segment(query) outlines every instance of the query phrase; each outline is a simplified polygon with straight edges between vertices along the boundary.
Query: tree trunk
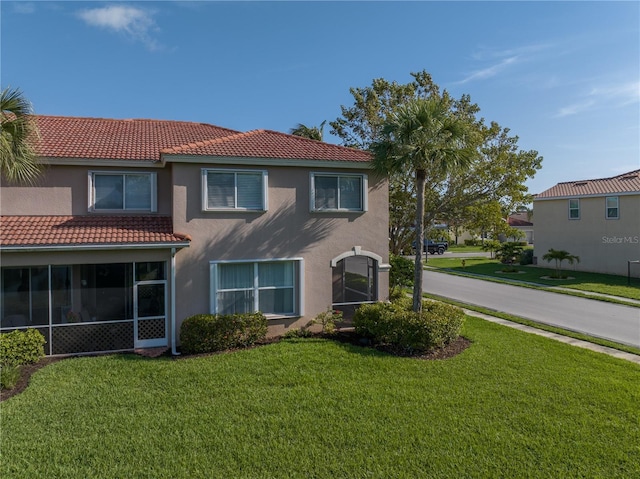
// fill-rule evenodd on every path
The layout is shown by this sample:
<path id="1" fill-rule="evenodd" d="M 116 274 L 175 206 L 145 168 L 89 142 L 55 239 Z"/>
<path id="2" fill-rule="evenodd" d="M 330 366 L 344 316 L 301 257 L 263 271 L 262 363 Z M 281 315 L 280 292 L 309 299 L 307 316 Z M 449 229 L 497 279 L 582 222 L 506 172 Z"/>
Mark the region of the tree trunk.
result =
<path id="1" fill-rule="evenodd" d="M 417 198 L 416 221 L 416 249 L 413 294 L 413 312 L 421 312 L 422 308 L 422 300 L 423 260 L 422 260 L 424 245 L 424 226 L 423 222 L 425 213 L 424 195 L 426 179 L 426 171 L 420 169 L 416 171 L 416 194 Z"/>

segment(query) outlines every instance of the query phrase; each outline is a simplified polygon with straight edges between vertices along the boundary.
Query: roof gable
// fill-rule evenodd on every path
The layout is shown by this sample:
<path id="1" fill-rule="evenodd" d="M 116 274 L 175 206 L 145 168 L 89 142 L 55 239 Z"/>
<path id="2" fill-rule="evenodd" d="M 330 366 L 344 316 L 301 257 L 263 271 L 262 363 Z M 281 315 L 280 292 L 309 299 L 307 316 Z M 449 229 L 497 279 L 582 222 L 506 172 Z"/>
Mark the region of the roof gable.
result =
<path id="1" fill-rule="evenodd" d="M 39 156 L 49 159 L 139 161 L 157 162 L 177 156 L 212 156 L 217 157 L 358 162 L 370 162 L 370 154 L 366 151 L 349 148 L 268 130 L 255 130 L 245 133 L 208 124 L 191 122 L 139 119 L 113 119 L 36 115 L 40 136 L 36 146 Z"/>
<path id="2" fill-rule="evenodd" d="M 134 119 L 129 120 L 36 115 L 40 138 L 36 146 L 39 156 L 46 158 L 137 160 L 160 161 L 160 150 L 167 147 L 212 139 L 238 133 L 237 131 L 202 123 L 158 120 Z"/>
<path id="3" fill-rule="evenodd" d="M 535 200 L 544 199 L 568 197 L 593 196 L 598 196 L 612 194 L 640 193 L 640 169 L 607 178 L 562 182 L 549 189 L 544 191 L 536 196 Z"/>
<path id="4" fill-rule="evenodd" d="M 178 155 L 240 157 L 316 160 L 370 162 L 371 155 L 365 151 L 326 143 L 301 137 L 263 129 L 228 136 L 199 143 L 184 145 L 163 150 L 164 155 Z"/>

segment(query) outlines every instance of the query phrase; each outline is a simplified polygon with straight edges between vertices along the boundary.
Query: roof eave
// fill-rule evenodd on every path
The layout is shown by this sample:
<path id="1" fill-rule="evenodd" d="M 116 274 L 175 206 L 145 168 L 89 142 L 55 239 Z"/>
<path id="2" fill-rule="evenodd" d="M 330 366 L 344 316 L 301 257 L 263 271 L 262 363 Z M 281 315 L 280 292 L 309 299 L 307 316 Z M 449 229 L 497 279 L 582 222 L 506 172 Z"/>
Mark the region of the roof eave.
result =
<path id="1" fill-rule="evenodd" d="M 51 245 L 0 246 L 1 253 L 20 253 L 37 252 L 76 251 L 80 250 L 85 251 L 98 251 L 140 249 L 170 249 L 174 248 L 181 249 L 191 246 L 188 241 L 185 242 L 168 242 L 146 243 L 129 243 L 107 244 L 73 244 Z"/>
<path id="2" fill-rule="evenodd" d="M 314 160 L 304 159 L 269 158 L 253 157 L 219 156 L 195 155 L 187 155 L 163 153 L 161 158 L 163 164 L 168 162 L 179 163 L 212 164 L 238 165 L 253 166 L 276 166 L 291 167 L 357 169 L 372 169 L 372 163 L 368 161 L 338 160 L 318 159 Z"/>
<path id="3" fill-rule="evenodd" d="M 164 163 L 157 159 L 136 160 L 100 158 L 96 159 L 89 158 L 45 157 L 40 157 L 40 161 L 46 165 L 70 166 L 114 167 L 112 166 L 151 168 L 164 168 Z"/>
<path id="4" fill-rule="evenodd" d="M 608 192 L 588 194 L 579 194 L 557 195 L 545 197 L 542 197 L 539 195 L 536 196 L 533 201 L 538 201 L 553 200 L 575 198 L 601 197 L 614 196 L 625 196 L 640 195 L 640 191 L 635 191 L 619 192 L 611 191 L 613 192 Z"/>

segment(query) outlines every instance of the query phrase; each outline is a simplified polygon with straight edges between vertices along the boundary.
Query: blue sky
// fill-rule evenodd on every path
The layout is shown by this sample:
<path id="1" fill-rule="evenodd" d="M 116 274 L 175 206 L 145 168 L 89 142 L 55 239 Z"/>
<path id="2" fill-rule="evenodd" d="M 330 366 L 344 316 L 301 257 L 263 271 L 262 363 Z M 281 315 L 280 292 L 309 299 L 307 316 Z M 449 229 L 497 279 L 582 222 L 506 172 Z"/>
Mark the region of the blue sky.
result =
<path id="1" fill-rule="evenodd" d="M 456 96 L 469 94 L 487 121 L 496 121 L 520 137 L 520 148 L 537 150 L 544 158 L 542 170 L 528 184 L 531 193 L 538 193 L 560 181 L 605 177 L 640 168 L 640 2 L 155 2 L 16 2 L 1 1 L 1 85 L 21 88 L 39 114 L 117 118 L 148 118 L 204 122 L 243 131 L 262 128 L 286 132 L 300 122 L 312 126 L 340 117 L 340 105 L 352 105 L 349 87 L 367 87 L 375 77 L 407 84 L 411 72 L 427 70 L 439 86 Z M 339 143 L 326 126 L 325 141 Z"/>

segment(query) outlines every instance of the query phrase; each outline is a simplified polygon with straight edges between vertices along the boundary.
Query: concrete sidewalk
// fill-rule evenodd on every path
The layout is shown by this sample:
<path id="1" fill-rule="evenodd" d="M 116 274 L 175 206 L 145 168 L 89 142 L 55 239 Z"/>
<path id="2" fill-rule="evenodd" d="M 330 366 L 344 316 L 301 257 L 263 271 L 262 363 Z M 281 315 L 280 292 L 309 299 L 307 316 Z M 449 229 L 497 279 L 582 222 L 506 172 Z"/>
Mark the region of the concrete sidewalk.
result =
<path id="1" fill-rule="evenodd" d="M 630 353 L 588 342 L 535 328 L 485 314 L 463 308 L 465 314 L 483 319 L 495 323 L 515 329 L 529 333 L 534 334 L 565 343 L 574 346 L 609 355 L 621 359 L 633 362 L 640 365 L 640 355 Z"/>

